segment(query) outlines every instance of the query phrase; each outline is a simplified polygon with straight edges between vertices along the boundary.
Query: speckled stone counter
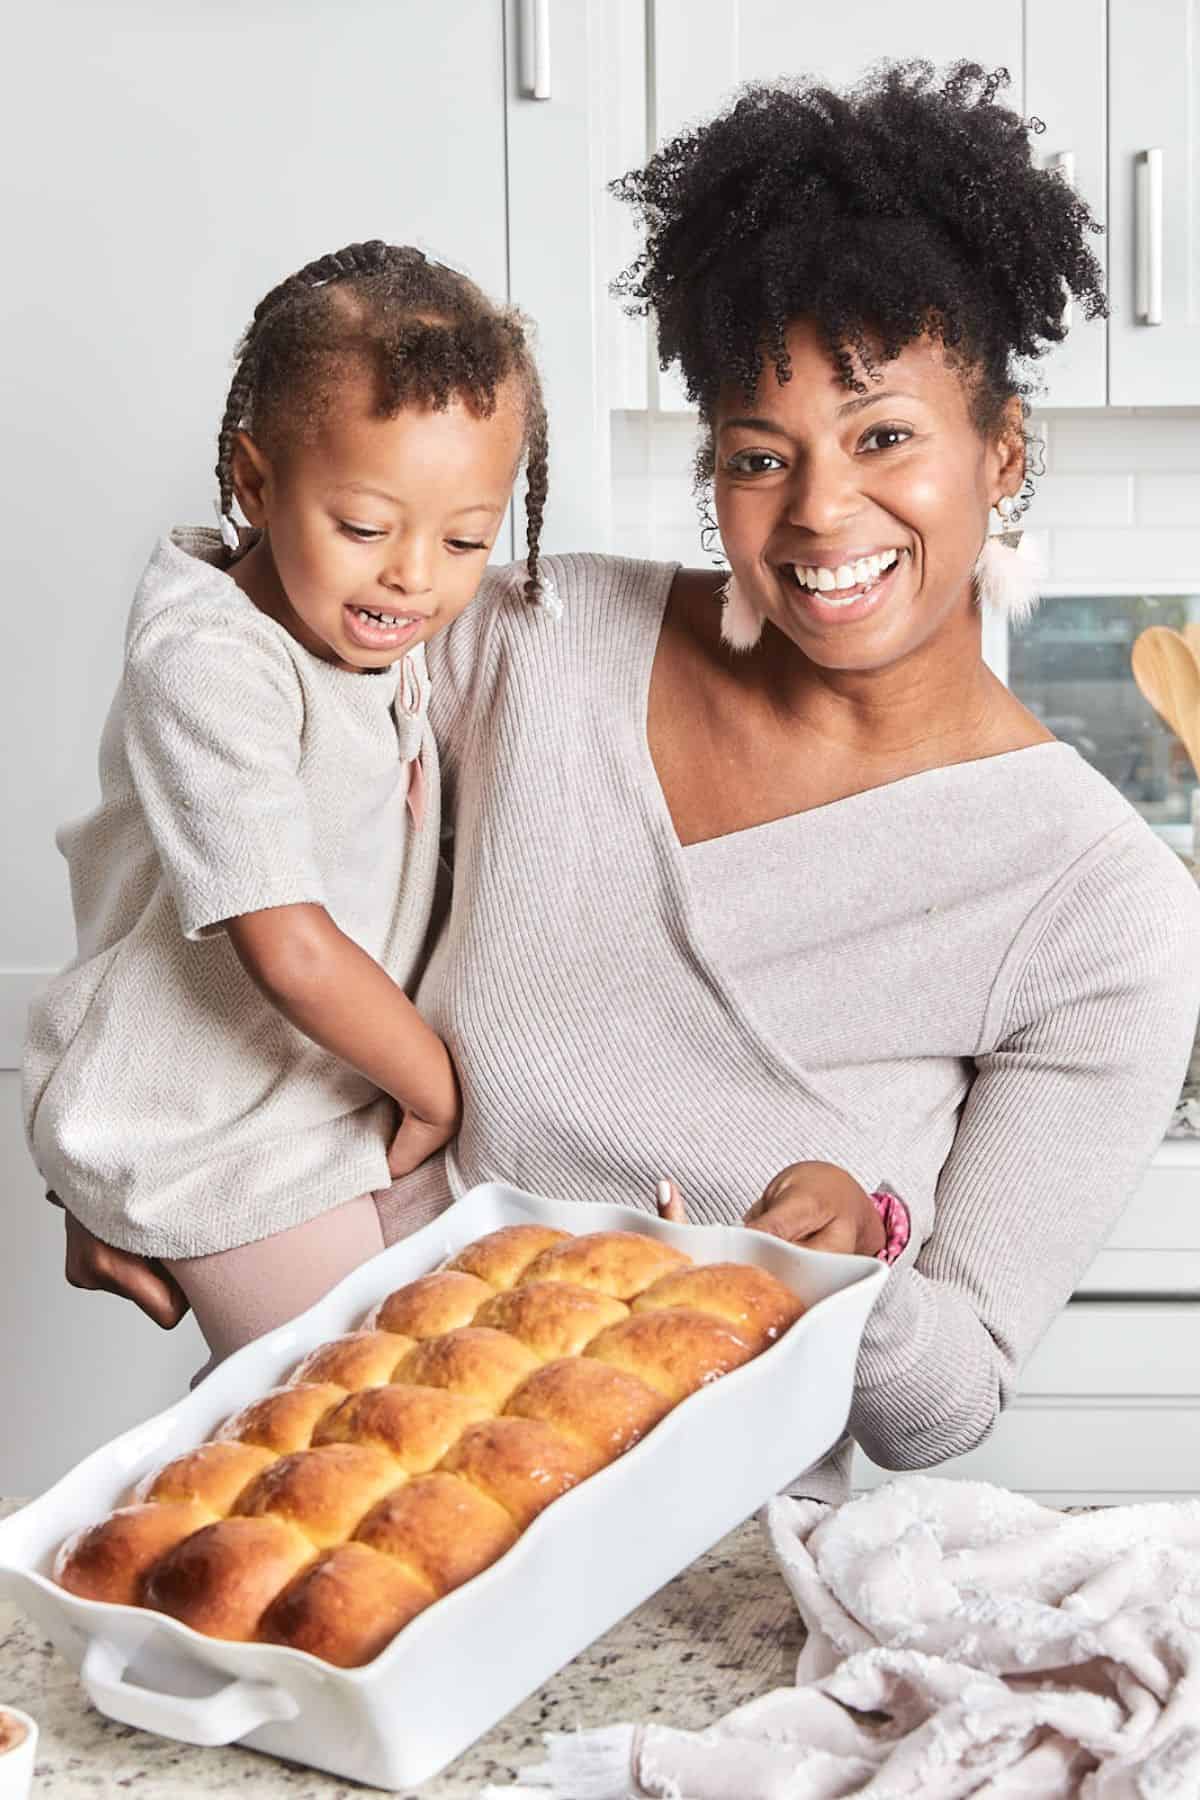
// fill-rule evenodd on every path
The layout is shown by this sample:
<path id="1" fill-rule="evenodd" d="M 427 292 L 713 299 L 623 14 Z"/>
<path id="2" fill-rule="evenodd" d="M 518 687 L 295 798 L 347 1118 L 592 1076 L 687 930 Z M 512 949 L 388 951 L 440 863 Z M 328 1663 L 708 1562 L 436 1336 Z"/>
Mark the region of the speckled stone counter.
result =
<path id="1" fill-rule="evenodd" d="M 564 1669 L 439 1777 L 412 1792 L 424 1800 L 466 1800 L 488 1783 L 515 1779 L 520 1766 L 540 1760 L 541 1732 L 654 1717 L 684 1728 L 700 1728 L 736 1705 L 791 1679 L 803 1635 L 793 1603 L 763 1543 L 758 1524 L 752 1521 L 741 1527 Z M 178 1800 L 210 1793 L 256 1800 L 277 1795 L 292 1800 L 332 1800 L 381 1792 L 237 1748 L 201 1749 L 157 1738 L 111 1722 L 91 1709 L 74 1674 L 15 1608 L 0 1601 L 0 1700 L 24 1709 L 38 1721 L 41 1731 L 34 1800 L 116 1800 L 131 1795 L 147 1800 Z M 0 1517 L 14 1504 L 0 1503 Z"/>

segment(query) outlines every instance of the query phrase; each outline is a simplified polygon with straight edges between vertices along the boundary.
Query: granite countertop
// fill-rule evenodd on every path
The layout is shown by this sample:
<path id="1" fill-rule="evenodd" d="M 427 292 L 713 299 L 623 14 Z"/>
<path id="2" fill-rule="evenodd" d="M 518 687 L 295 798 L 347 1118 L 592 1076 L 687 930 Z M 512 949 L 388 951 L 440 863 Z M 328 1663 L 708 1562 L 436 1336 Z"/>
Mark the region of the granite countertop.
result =
<path id="1" fill-rule="evenodd" d="M 488 1783 L 515 1780 L 519 1767 L 540 1760 L 541 1732 L 655 1717 L 685 1729 L 702 1727 L 744 1701 L 792 1680 L 803 1633 L 795 1607 L 754 1520 L 747 1522 L 578 1657 L 462 1756 L 443 1775 L 410 1792 L 426 1800 L 467 1800 Z M 294 1800 L 353 1800 L 382 1792 L 235 1747 L 204 1749 L 158 1738 L 112 1722 L 91 1709 L 74 1673 L 16 1608 L 0 1601 L 0 1700 L 31 1713 L 41 1730 L 33 1800 L 114 1800 L 133 1793 L 149 1800 L 178 1800 L 214 1791 L 254 1800 L 277 1795 Z M 0 1502 L 0 1517 L 18 1503 Z"/>

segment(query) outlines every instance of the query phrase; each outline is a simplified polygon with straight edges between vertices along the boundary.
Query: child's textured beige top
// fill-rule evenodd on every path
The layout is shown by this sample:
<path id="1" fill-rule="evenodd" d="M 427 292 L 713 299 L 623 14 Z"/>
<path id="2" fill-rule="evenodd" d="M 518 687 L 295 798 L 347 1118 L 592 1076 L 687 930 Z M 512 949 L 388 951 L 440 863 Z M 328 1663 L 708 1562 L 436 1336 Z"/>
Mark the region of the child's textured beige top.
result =
<path id="1" fill-rule="evenodd" d="M 652 1206 L 655 1179 L 675 1175 L 697 1221 L 735 1222 L 783 1166 L 810 1157 L 841 1163 L 868 1189 L 887 1181 L 910 1205 L 913 1235 L 866 1327 L 850 1424 L 861 1444 L 891 1467 L 924 1467 L 970 1449 L 987 1433 L 1029 1353 L 1111 1230 L 1167 1125 L 1185 1068 L 1200 1001 L 1200 896 L 1185 870 L 1115 789 L 1068 747 L 1055 743 L 930 771 L 708 845 L 680 848 L 646 742 L 647 692 L 673 567 L 595 556 L 549 559 L 565 608 L 553 625 L 498 571 L 475 606 L 430 645 L 431 713 L 442 749 L 455 862 L 452 914 L 420 988 L 420 1005 L 449 1044 L 463 1083 L 465 1125 L 447 1165 L 453 1190 L 493 1177 L 549 1196 Z M 426 1169 L 393 1191 L 398 1213 L 434 1180 Z M 827 1470 L 800 1485 L 827 1498 L 844 1491 L 844 1477 Z"/>
<path id="2" fill-rule="evenodd" d="M 316 902 L 402 985 L 410 983 L 420 959 L 433 900 L 438 830 L 436 755 L 425 713 L 428 687 L 419 653 L 379 674 L 354 674 L 316 658 L 255 607 L 223 570 L 229 559 L 214 531 L 185 531 L 160 541 L 139 586 L 127 629 L 124 673 L 101 740 L 99 807 L 57 835 L 69 863 L 79 955 L 32 1009 L 24 1070 L 25 1120 L 33 1155 L 49 1186 L 90 1230 L 110 1244 L 152 1256 L 185 1257 L 221 1251 L 287 1228 L 389 1179 L 385 1157 L 396 1109 L 368 1080 L 297 1032 L 257 990 L 220 926 L 229 917 L 289 903 Z M 406 810 L 410 759 L 420 752 L 427 779 L 428 807 L 419 831 Z"/>

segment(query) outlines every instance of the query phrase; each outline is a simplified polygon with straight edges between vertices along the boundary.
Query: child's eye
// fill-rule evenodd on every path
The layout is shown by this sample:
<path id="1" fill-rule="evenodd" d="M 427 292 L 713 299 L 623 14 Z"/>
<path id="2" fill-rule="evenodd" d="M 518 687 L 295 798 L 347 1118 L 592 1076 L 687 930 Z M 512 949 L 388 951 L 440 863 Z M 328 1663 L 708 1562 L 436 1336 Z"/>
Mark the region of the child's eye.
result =
<path id="1" fill-rule="evenodd" d="M 471 552 L 487 550 L 488 546 L 482 542 L 463 540 L 447 540 L 450 549 L 460 552 Z"/>
<path id="2" fill-rule="evenodd" d="M 861 441 L 863 448 L 889 449 L 897 447 L 910 439 L 914 433 L 907 427 L 888 425 L 874 427 Z"/>
<path id="3" fill-rule="evenodd" d="M 772 453 L 748 450 L 733 454 L 726 461 L 726 469 L 739 474 L 754 475 L 769 473 L 784 466 L 782 460 Z"/>
<path id="4" fill-rule="evenodd" d="M 339 521 L 339 528 L 343 534 L 358 542 L 374 542 L 385 536 L 386 532 L 380 529 L 359 525 L 346 521 Z"/>

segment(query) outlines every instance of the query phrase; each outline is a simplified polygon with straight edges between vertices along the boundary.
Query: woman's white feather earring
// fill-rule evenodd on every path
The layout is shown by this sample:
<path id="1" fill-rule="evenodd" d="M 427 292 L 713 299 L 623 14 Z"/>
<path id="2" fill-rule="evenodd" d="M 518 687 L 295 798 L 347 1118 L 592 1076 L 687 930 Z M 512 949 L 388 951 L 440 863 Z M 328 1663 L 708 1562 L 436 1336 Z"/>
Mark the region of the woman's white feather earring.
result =
<path id="1" fill-rule="evenodd" d="M 1022 507 L 1009 496 L 1001 496 L 995 509 L 999 517 L 999 529 L 989 534 L 975 566 L 974 575 L 976 595 L 980 604 L 998 612 L 1014 623 L 1028 618 L 1036 608 L 1044 575 L 1026 533 L 1019 526 Z"/>
<path id="2" fill-rule="evenodd" d="M 762 615 L 756 610 L 732 573 L 716 594 L 721 607 L 720 633 L 723 641 L 732 649 L 743 651 L 751 650 L 760 640 L 764 622 Z"/>

